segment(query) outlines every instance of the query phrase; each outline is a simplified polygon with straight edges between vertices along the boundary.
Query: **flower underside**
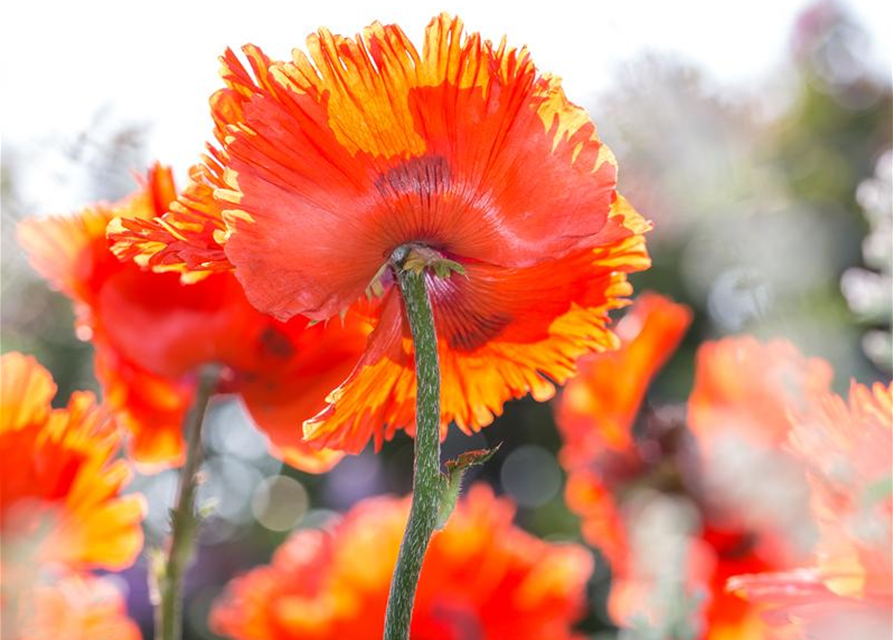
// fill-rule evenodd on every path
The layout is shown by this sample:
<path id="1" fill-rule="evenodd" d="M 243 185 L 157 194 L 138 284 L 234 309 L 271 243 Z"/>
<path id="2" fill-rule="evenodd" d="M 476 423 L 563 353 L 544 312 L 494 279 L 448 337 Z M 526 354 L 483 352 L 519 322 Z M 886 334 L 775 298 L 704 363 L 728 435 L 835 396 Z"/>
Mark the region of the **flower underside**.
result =
<path id="1" fill-rule="evenodd" d="M 609 310 L 623 305 L 630 290 L 625 275 L 649 266 L 643 235 L 650 226 L 616 191 L 616 163 L 585 111 L 567 100 L 557 78 L 539 73 L 527 52 L 464 33 L 461 21 L 442 15 L 431 21 L 420 53 L 397 26 L 374 24 L 353 40 L 322 30 L 307 39 L 308 54 L 295 50 L 292 61 L 273 61 L 254 46 L 244 47 L 248 68 L 229 50 L 222 58 L 225 87 L 211 98 L 216 141 L 169 213 L 153 221 L 119 219 L 109 229 L 117 255 L 196 279 L 216 271 L 233 270 L 254 307 L 283 320 L 298 314 L 321 321 L 351 308 L 375 325 L 363 357 L 349 378 L 330 396 L 331 406 L 305 425 L 305 435 L 316 444 L 357 452 L 372 436 L 378 445 L 402 427 L 412 429 L 415 392 L 411 342 L 404 313 L 386 266 L 396 248 L 409 245 L 440 253 L 447 271 L 464 271 L 464 277 L 446 277 L 435 268 L 426 275 L 437 325 L 443 381 L 443 421 L 472 431 L 489 423 L 508 399 L 530 393 L 543 400 L 572 372 L 577 356 L 616 345 L 607 327 Z"/>

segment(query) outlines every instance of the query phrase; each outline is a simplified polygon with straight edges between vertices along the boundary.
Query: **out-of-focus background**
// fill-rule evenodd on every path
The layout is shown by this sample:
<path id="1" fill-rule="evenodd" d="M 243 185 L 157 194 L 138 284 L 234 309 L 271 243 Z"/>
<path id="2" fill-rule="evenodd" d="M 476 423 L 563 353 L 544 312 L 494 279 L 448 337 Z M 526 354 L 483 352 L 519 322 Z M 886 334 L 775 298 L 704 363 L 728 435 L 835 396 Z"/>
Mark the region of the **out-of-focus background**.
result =
<path id="1" fill-rule="evenodd" d="M 280 59 L 321 24 L 341 33 L 355 33 L 374 19 L 399 23 L 417 43 L 427 20 L 443 9 L 460 14 L 469 28 L 495 40 L 508 33 L 510 45 L 529 44 L 538 67 L 562 76 L 570 99 L 586 106 L 620 161 L 622 191 L 656 226 L 649 240 L 655 268 L 633 278 L 637 291 L 653 289 L 693 306 L 697 316 L 684 344 L 649 392 L 651 404 L 683 402 L 691 385 L 693 350 L 703 339 L 742 332 L 791 338 L 804 352 L 832 362 L 840 389 L 852 378 L 867 382 L 890 376 L 891 358 L 891 83 L 892 3 L 864 1 L 780 2 L 466 3 L 329 2 L 173 3 L 31 2 L 5 8 L 2 24 L 2 349 L 33 353 L 54 372 L 63 402 L 72 389 L 96 387 L 91 371 L 91 346 L 76 339 L 69 300 L 49 290 L 28 266 L 15 242 L 15 222 L 28 214 L 67 213 L 95 200 L 115 200 L 135 188 L 133 177 L 155 159 L 173 165 L 181 179 L 211 132 L 206 99 L 218 85 L 216 56 L 226 47 L 253 42 Z M 206 437 L 210 455 L 203 499 L 217 499 L 189 585 L 189 638 L 213 638 L 206 624 L 208 607 L 229 576 L 266 560 L 291 529 L 318 525 L 367 495 L 410 490 L 411 441 L 405 437 L 346 461 L 324 477 L 289 470 L 267 455 L 264 442 L 235 403 L 216 402 Z M 579 520 L 563 504 L 563 475 L 555 456 L 559 443 L 549 405 L 523 400 L 511 404 L 497 424 L 471 439 L 455 433 L 446 443 L 445 456 L 502 441 L 498 457 L 477 474 L 519 503 L 518 524 L 548 539 L 579 539 Z M 146 493 L 152 507 L 147 522 L 150 545 L 162 540 L 176 475 L 140 477 L 130 489 Z M 601 562 L 591 585 L 592 607 L 582 629 L 612 637 L 603 604 L 610 577 Z M 132 615 L 147 629 L 151 616 L 143 564 L 122 575 Z"/>

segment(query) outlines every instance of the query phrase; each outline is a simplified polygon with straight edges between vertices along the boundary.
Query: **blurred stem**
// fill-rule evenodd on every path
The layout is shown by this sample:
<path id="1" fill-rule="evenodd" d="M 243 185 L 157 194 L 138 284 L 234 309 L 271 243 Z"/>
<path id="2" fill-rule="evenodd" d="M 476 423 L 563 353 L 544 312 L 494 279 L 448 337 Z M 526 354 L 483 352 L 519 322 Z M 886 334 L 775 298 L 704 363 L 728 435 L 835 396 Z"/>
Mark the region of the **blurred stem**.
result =
<path id="1" fill-rule="evenodd" d="M 413 339 L 417 388 L 416 409 L 416 424 L 412 503 L 409 518 L 399 552 L 389 593 L 385 623 L 384 640 L 408 640 L 416 589 L 428 544 L 437 523 L 439 502 L 444 480 L 440 470 L 440 375 L 433 313 L 425 281 L 425 269 L 405 269 L 402 263 L 395 267 Z"/>
<path id="2" fill-rule="evenodd" d="M 202 369 L 199 375 L 199 382 L 193 405 L 185 420 L 184 429 L 186 440 L 186 460 L 180 470 L 176 504 L 171 513 L 171 532 L 167 552 L 157 576 L 158 601 L 155 605 L 155 640 L 181 640 L 183 632 L 183 577 L 193 556 L 199 519 L 195 509 L 195 496 L 198 484 L 197 476 L 203 457 L 201 432 L 207 407 L 219 378 L 219 367 L 210 366 Z"/>

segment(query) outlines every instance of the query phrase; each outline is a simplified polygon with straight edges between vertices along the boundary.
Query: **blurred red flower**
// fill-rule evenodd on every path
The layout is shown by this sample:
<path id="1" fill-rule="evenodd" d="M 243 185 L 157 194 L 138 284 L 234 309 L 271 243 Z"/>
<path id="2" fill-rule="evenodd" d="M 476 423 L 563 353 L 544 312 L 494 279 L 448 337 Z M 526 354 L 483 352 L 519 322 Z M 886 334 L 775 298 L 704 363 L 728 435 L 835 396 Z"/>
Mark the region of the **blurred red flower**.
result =
<path id="1" fill-rule="evenodd" d="M 893 385 L 876 384 L 870 388 L 853 382 L 847 402 L 832 393 L 823 394 L 796 416 L 787 441 L 789 451 L 800 459 L 807 471 L 812 491 L 812 506 L 821 535 L 815 554 L 815 566 L 786 572 L 737 576 L 729 582 L 729 587 L 756 601 L 773 606 L 768 619 L 781 626 L 791 625 L 797 629 L 797 637 L 830 640 L 841 638 L 858 638 L 868 640 L 887 640 L 893 630 L 893 424 Z"/>
<path id="2" fill-rule="evenodd" d="M 19 237 L 35 268 L 75 303 L 79 336 L 91 339 L 95 348 L 95 368 L 109 404 L 132 434 L 131 453 L 137 462 L 154 466 L 180 463 L 183 455 L 182 421 L 194 398 L 201 366 L 216 363 L 226 366 L 216 391 L 238 393 L 254 420 L 270 439 L 272 452 L 294 466 L 312 472 L 326 471 L 341 458 L 340 452 L 312 450 L 304 444 L 299 424 L 323 408 L 326 394 L 347 376 L 363 349 L 370 327 L 354 313 L 341 320 L 310 327 L 303 317 L 284 324 L 258 312 L 249 304 L 233 274 L 216 274 L 193 284 L 182 284 L 177 274 L 152 273 L 133 263 L 120 263 L 107 247 L 106 228 L 110 220 L 121 214 L 146 221 L 167 211 L 176 194 L 170 171 L 156 164 L 137 193 L 114 205 L 99 205 L 72 216 L 28 219 L 19 226 Z"/>
<path id="3" fill-rule="evenodd" d="M 676 304 L 647 298 L 628 313 L 630 326 L 643 327 L 615 354 L 596 356 L 580 372 L 593 378 L 573 381 L 573 390 L 585 389 L 596 398 L 579 403 L 573 395 L 562 398 L 556 416 L 566 441 L 562 461 L 569 471 L 566 494 L 569 507 L 581 516 L 584 538 L 602 551 L 612 568 L 613 578 L 608 610 L 617 622 L 626 626 L 642 616 L 657 624 L 686 624 L 696 638 L 711 639 L 768 637 L 759 606 L 737 599 L 724 588 L 730 575 L 790 569 L 806 556 L 812 521 L 805 506 L 808 490 L 802 465 L 777 449 L 793 428 L 792 416 L 813 404 L 820 393 L 827 392 L 833 373 L 825 361 L 805 358 L 787 342 L 761 343 L 747 336 L 706 343 L 699 348 L 687 422 L 673 408 L 662 408 L 641 418 L 640 429 L 633 438 L 632 426 L 649 378 L 669 356 L 685 328 Z M 607 372 L 642 371 L 645 377 L 628 396 L 618 394 Z M 667 596 L 668 580 L 690 603 L 673 602 Z M 660 328 L 674 328 L 672 341 L 659 342 Z M 591 408 L 587 434 L 585 407 Z"/>
<path id="4" fill-rule="evenodd" d="M 527 53 L 464 34 L 461 21 L 442 15 L 429 23 L 421 55 L 398 26 L 375 23 L 354 40 L 322 30 L 307 39 L 309 56 L 297 50 L 291 62 L 273 62 L 254 46 L 244 47 L 252 72 L 245 69 L 231 50 L 223 58 L 225 88 L 211 98 L 218 146 L 212 148 L 184 196 L 161 221 L 119 220 L 112 235 L 121 256 L 138 258 L 159 269 L 191 270 L 193 276 L 233 269 L 255 307 L 284 320 L 299 314 L 322 320 L 355 305 L 369 289 L 382 296 L 367 307 L 375 329 L 358 367 L 332 395 L 330 407 L 305 425 L 305 435 L 317 445 L 359 452 L 372 436 L 378 446 L 401 428 L 413 429 L 415 390 L 411 339 L 399 295 L 385 266 L 395 248 L 410 245 L 428 248 L 463 266 L 466 276 L 428 279 L 440 345 L 443 426 L 454 422 L 467 433 L 489 424 L 507 400 L 530 393 L 541 401 L 573 373 L 576 357 L 617 345 L 607 327 L 609 310 L 621 306 L 631 290 L 625 274 L 649 267 L 643 235 L 650 227 L 616 192 L 616 163 L 584 110 L 568 102 L 557 78 L 539 73 Z"/>
<path id="5" fill-rule="evenodd" d="M 731 436 L 764 447 L 775 447 L 787 438 L 791 425 L 791 411 L 804 409 L 815 395 L 829 390 L 833 375 L 830 365 L 821 359 L 803 357 L 791 343 L 781 340 L 762 343 L 749 335 L 705 343 L 698 349 L 693 387 L 688 402 L 688 424 L 697 437 L 699 445 L 708 455 L 712 453 L 719 439 Z"/>
<path id="6" fill-rule="evenodd" d="M 780 340 L 761 342 L 749 335 L 704 343 L 697 351 L 693 388 L 688 401 L 688 427 L 694 434 L 699 452 L 699 470 L 704 506 L 710 510 L 712 523 L 720 532 L 761 531 L 761 537 L 753 542 L 759 554 L 777 568 L 789 565 L 794 558 L 802 559 L 814 541 L 815 531 L 808 505 L 809 489 L 801 461 L 792 458 L 782 447 L 793 427 L 793 418 L 830 391 L 834 371 L 825 360 L 804 357 L 791 342 Z"/>
<path id="7" fill-rule="evenodd" d="M 474 486 L 459 504 L 445 529 L 433 537 L 422 572 L 412 620 L 411 636 L 415 640 L 543 640 L 565 640 L 573 637 L 570 627 L 583 614 L 586 583 L 592 571 L 592 558 L 584 548 L 569 544 L 546 543 L 512 526 L 514 508 L 507 500 L 496 498 L 488 487 Z M 240 640 L 376 640 L 382 636 L 384 613 L 392 569 L 409 509 L 409 499 L 375 498 L 360 503 L 328 530 L 298 530 L 276 553 L 270 565 L 258 568 L 233 581 L 212 612 L 211 624 L 217 633 Z"/>
<path id="8" fill-rule="evenodd" d="M 126 604 L 122 595 L 107 578 L 69 576 L 53 585 L 45 585 L 38 587 L 29 595 L 28 610 L 24 618 L 21 632 L 9 640 L 142 640 L 142 634 L 135 622 L 127 616 Z"/>
<path id="9" fill-rule="evenodd" d="M 561 453 L 562 463 L 569 468 L 592 460 L 607 450 L 623 451 L 632 445 L 632 427 L 651 380 L 676 350 L 690 323 L 692 315 L 689 308 L 657 294 L 645 293 L 637 298 L 635 303 L 615 328 L 622 345 L 615 351 L 590 355 L 578 361 L 578 375 L 567 382 L 556 406 L 556 423 L 562 436 L 563 446 Z"/>
<path id="10" fill-rule="evenodd" d="M 86 574 L 92 569 L 120 570 L 132 565 L 143 546 L 142 521 L 146 507 L 141 495 L 121 495 L 132 474 L 124 460 L 115 460 L 120 444 L 119 432 L 109 415 L 97 405 L 91 392 L 75 392 L 65 409 L 52 409 L 51 402 L 57 390 L 50 374 L 32 358 L 13 351 L 0 357 L 0 536 L 4 547 L 0 568 L 4 632 L 12 628 L 12 638 L 95 638 L 99 635 L 45 634 L 39 629 L 58 628 L 57 623 L 80 625 L 74 618 L 91 618 L 99 627 L 121 616 L 107 616 L 85 603 L 91 588 L 70 586 L 81 581 L 95 582 Z M 78 602 L 65 600 L 73 588 L 78 595 Z M 65 603 L 67 622 L 57 614 Z M 120 628 L 128 627 L 127 621 L 120 621 Z"/>
<path id="11" fill-rule="evenodd" d="M 66 409 L 52 409 L 51 401 L 57 390 L 51 375 L 31 357 L 14 352 L 2 356 L 0 439 L 2 492 L 0 496 L 0 527 L 4 545 L 3 564 L 5 581 L 14 565 L 36 571 L 39 566 L 54 564 L 74 569 L 122 569 L 132 564 L 142 547 L 143 537 L 141 526 L 145 508 L 143 497 L 119 495 L 132 474 L 124 460 L 114 460 L 120 445 L 119 432 L 107 413 L 98 406 L 91 392 L 75 392 Z"/>

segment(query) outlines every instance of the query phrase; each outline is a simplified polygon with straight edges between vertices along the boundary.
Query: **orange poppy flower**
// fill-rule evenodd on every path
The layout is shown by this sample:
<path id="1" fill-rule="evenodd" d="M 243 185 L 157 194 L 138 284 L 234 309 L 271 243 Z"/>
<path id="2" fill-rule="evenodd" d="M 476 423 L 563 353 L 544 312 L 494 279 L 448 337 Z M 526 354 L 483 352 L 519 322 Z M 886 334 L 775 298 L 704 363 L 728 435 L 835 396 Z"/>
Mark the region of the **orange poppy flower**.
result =
<path id="1" fill-rule="evenodd" d="M 791 453 L 799 458 L 807 469 L 812 489 L 812 506 L 819 526 L 820 542 L 816 550 L 814 567 L 784 572 L 743 575 L 729 580 L 729 588 L 752 599 L 773 606 L 770 620 L 781 626 L 792 625 L 799 631 L 798 636 L 828 640 L 845 637 L 872 640 L 887 640 L 893 627 L 893 494 L 889 481 L 893 473 L 893 384 L 887 386 L 877 383 L 871 388 L 855 383 L 851 387 L 848 403 L 834 394 L 824 394 L 797 416 L 787 444 Z"/>
<path id="2" fill-rule="evenodd" d="M 68 576 L 52 586 L 40 586 L 28 594 L 28 601 L 19 632 L 12 640 L 141 640 L 142 635 L 136 623 L 127 617 L 126 604 L 122 595 L 107 579 L 94 577 Z"/>
<path id="3" fill-rule="evenodd" d="M 39 568 L 55 566 L 78 570 L 94 568 L 121 570 L 133 563 L 143 544 L 142 521 L 145 509 L 144 499 L 137 495 L 122 496 L 121 491 L 130 479 L 131 472 L 124 461 L 114 459 L 120 444 L 119 432 L 106 413 L 98 407 L 91 392 L 75 392 L 66 409 L 52 409 L 51 401 L 56 391 L 51 375 L 32 358 L 18 353 L 7 353 L 0 358 L 1 381 L 0 458 L 3 462 L 0 472 L 0 534 L 3 540 L 3 581 L 5 585 L 27 582 L 36 575 Z"/>
<path id="4" fill-rule="evenodd" d="M 369 328 L 357 315 L 311 328 L 303 317 L 284 324 L 258 312 L 249 304 L 232 273 L 217 274 L 190 285 L 182 285 L 177 275 L 145 271 L 133 263 L 121 263 L 108 249 L 106 235 L 107 222 L 120 214 L 146 220 L 165 212 L 176 194 L 170 171 L 156 165 L 138 192 L 116 205 L 92 207 L 75 216 L 32 219 L 21 224 L 18 234 L 36 269 L 76 303 L 79 335 L 91 338 L 95 347 L 95 369 L 109 403 L 132 433 L 131 450 L 136 461 L 149 465 L 178 464 L 183 455 L 182 421 L 195 396 L 198 369 L 210 363 L 226 365 L 217 392 L 239 394 L 251 416 L 271 440 L 272 451 L 291 465 L 316 473 L 330 468 L 343 455 L 333 451 L 313 451 L 303 443 L 299 424 L 323 408 L 326 393 L 347 376 L 363 349 Z"/>
<path id="5" fill-rule="evenodd" d="M 571 624 L 583 614 L 585 585 L 593 567 L 590 554 L 577 545 L 548 543 L 531 536 L 512 525 L 514 508 L 507 500 L 496 498 L 488 487 L 478 484 L 460 501 L 446 528 L 432 539 L 422 572 L 412 620 L 411 637 L 415 640 L 459 640 L 472 637 L 482 640 L 569 640 Z M 211 626 L 220 634 L 241 640 L 373 640 L 381 637 L 391 573 L 409 509 L 408 499 L 376 498 L 359 503 L 333 529 L 297 531 L 276 553 L 271 565 L 257 568 L 234 580 L 212 611 Z"/>
<path id="6" fill-rule="evenodd" d="M 161 221 L 121 221 L 112 229 L 117 251 L 163 270 L 234 270 L 256 308 L 285 320 L 297 314 L 323 320 L 355 304 L 370 289 L 382 294 L 368 312 L 376 326 L 362 360 L 347 381 L 332 394 L 330 407 L 305 425 L 305 435 L 317 445 L 358 452 L 373 435 L 377 444 L 413 423 L 415 391 L 411 340 L 400 297 L 385 266 L 394 249 L 410 243 L 427 247 L 464 266 L 466 277 L 428 278 L 440 346 L 443 424 L 454 422 L 466 433 L 489 424 L 507 400 L 529 394 L 544 400 L 572 373 L 577 356 L 615 346 L 616 340 L 606 328 L 609 310 L 623 305 L 630 290 L 625 274 L 650 266 L 642 235 L 650 226 L 616 193 L 616 163 L 584 110 L 568 102 L 557 78 L 539 74 L 526 50 L 493 45 L 476 34 L 464 35 L 462 22 L 442 15 L 429 23 L 421 55 L 398 26 L 375 23 L 354 40 L 322 30 L 307 39 L 309 55 L 296 51 L 292 62 L 273 62 L 254 46 L 245 47 L 250 73 L 230 50 L 222 59 L 225 87 L 211 99 L 219 148 L 212 148 L 184 196 Z"/>
<path id="7" fill-rule="evenodd" d="M 622 343 L 618 350 L 587 356 L 578 363 L 578 375 L 567 381 L 556 407 L 556 423 L 561 433 L 564 445 L 561 452 L 562 463 L 569 468 L 593 459 L 606 450 L 622 451 L 632 445 L 632 426 L 651 380 L 677 348 L 693 317 L 689 308 L 657 294 L 647 293 L 638 297 L 632 308 L 617 325 L 616 332 Z"/>

